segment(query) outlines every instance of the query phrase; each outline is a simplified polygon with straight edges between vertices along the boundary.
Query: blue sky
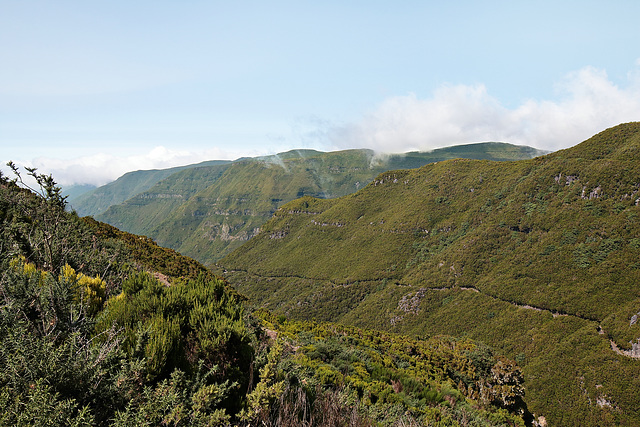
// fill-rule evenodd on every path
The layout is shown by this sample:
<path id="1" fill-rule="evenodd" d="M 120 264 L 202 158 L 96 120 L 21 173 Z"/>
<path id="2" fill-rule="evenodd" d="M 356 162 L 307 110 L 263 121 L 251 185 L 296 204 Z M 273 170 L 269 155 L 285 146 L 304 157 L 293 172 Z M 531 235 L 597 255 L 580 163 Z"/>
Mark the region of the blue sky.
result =
<path id="1" fill-rule="evenodd" d="M 485 141 L 504 141 L 552 150 L 571 146 L 612 125 L 640 119 L 640 2 L 634 1 L 331 1 L 65 1 L 0 1 L 0 160 L 38 167 L 40 171 L 53 174 L 60 184 L 83 183 L 104 184 L 129 170 L 167 167 L 210 159 L 226 159 L 304 148 L 327 150 L 365 147 L 388 152 L 431 149 L 454 144 Z"/>

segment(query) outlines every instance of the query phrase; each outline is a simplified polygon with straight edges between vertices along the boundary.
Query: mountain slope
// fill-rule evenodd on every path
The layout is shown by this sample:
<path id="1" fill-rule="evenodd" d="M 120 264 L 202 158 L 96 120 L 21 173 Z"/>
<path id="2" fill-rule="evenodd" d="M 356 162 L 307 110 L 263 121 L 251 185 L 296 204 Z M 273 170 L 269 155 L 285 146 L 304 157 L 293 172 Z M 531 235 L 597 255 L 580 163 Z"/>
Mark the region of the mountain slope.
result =
<path id="1" fill-rule="evenodd" d="M 530 160 L 504 163 L 485 161 L 451 160 L 416 169 L 385 172 L 357 193 L 333 200 L 303 198 L 282 206 L 252 240 L 219 262 L 231 283 L 258 304 L 296 318 L 330 320 L 347 324 L 406 333 L 466 335 L 489 343 L 524 364 L 529 410 L 548 419 L 551 425 L 638 425 L 640 362 L 634 358 L 632 343 L 640 343 L 640 326 L 631 319 L 640 309 L 640 169 L 640 123 L 631 123 L 609 129 L 572 148 Z"/>
<path id="2" fill-rule="evenodd" d="M 219 161 L 209 161 L 198 164 L 157 170 L 142 170 L 126 173 L 115 181 L 90 191 L 85 192 L 78 195 L 70 195 L 69 200 L 70 205 L 82 216 L 94 216 L 103 212 L 110 206 L 119 204 L 138 194 L 147 190 L 162 180 L 175 173 L 188 168 L 221 165 L 228 163 L 228 161 Z"/>
<path id="3" fill-rule="evenodd" d="M 349 150 L 325 153 L 312 150 L 295 150 L 277 155 L 239 160 L 227 165 L 193 168 L 170 176 L 153 187 L 119 205 L 112 206 L 96 218 L 133 233 L 148 235 L 163 245 L 173 248 L 206 264 L 211 264 L 252 237 L 281 205 L 304 195 L 323 198 L 333 198 L 352 193 L 363 187 L 382 171 L 398 168 L 412 168 L 436 161 L 459 157 L 495 159 L 499 160 L 531 158 L 542 153 L 532 148 L 500 143 L 481 143 L 439 149 L 431 152 L 378 156 L 371 150 Z"/>
<path id="4" fill-rule="evenodd" d="M 68 197 L 67 200 L 69 201 L 74 200 L 80 197 L 84 194 L 94 190 L 97 188 L 95 185 L 89 184 L 81 184 L 75 185 L 76 184 L 69 186 L 65 186 L 62 190 L 63 194 Z"/>
<path id="5" fill-rule="evenodd" d="M 200 188 L 205 187 L 216 181 L 231 164 L 219 164 L 207 167 L 198 167 L 182 170 L 159 182 L 149 189 L 129 199 L 122 204 L 110 206 L 104 214 L 96 215 L 96 219 L 106 222 L 120 229 L 137 234 L 149 235 L 150 228 L 159 224 L 176 209 L 192 196 L 198 192 Z"/>

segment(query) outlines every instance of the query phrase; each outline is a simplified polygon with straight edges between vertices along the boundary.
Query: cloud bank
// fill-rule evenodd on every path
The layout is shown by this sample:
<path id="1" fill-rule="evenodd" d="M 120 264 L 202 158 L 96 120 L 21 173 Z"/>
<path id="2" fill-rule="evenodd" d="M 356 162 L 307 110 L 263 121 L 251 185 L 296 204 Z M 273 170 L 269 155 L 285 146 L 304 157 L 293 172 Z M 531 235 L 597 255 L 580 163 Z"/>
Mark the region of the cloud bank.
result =
<path id="1" fill-rule="evenodd" d="M 298 148 L 313 148 L 328 150 L 355 148 L 369 148 L 384 153 L 399 153 L 409 151 L 426 151 L 441 147 L 474 142 L 497 141 L 529 146 L 552 151 L 572 146 L 607 128 L 621 123 L 640 120 L 640 59 L 635 69 L 628 73 L 624 86 L 614 84 L 604 70 L 588 67 L 569 74 L 555 86 L 556 100 L 526 100 L 516 107 L 508 108 L 490 94 L 485 85 L 446 85 L 439 88 L 428 98 L 421 98 L 414 94 L 388 98 L 358 121 L 337 126 L 319 118 L 305 120 L 305 124 L 293 124 L 293 138 L 276 141 L 280 151 Z M 128 171 L 167 168 L 216 159 L 235 159 L 239 157 L 265 155 L 274 150 L 245 149 L 240 145 L 230 148 L 217 147 L 205 150 L 178 150 L 159 146 L 142 155 L 126 156 L 103 153 L 71 159 L 37 158 L 23 165 L 37 167 L 40 173 L 52 174 L 60 185 L 84 184 L 103 185 L 116 179 Z"/>
<path id="2" fill-rule="evenodd" d="M 23 166 L 37 167 L 39 173 L 50 174 L 54 177 L 57 183 L 63 186 L 68 186 L 76 184 L 89 184 L 99 186 L 109 183 L 129 171 L 159 169 L 198 163 L 208 160 L 215 160 L 234 159 L 240 157 L 240 153 L 215 148 L 203 151 L 172 150 L 162 146 L 158 146 L 146 153 L 139 155 L 125 157 L 103 153 L 71 159 L 61 159 L 41 157 L 34 159 L 30 164 L 19 164 Z"/>
<path id="3" fill-rule="evenodd" d="M 609 127 L 625 122 L 640 120 L 640 59 L 636 64 L 637 69 L 627 75 L 627 86 L 621 87 L 614 84 L 603 70 L 587 67 L 567 75 L 556 87 L 558 101 L 540 100 L 528 100 L 511 109 L 502 105 L 499 100 L 491 96 L 484 85 L 447 85 L 436 90 L 431 98 L 421 99 L 414 94 L 389 98 L 358 122 L 330 128 L 325 135 L 335 148 L 367 147 L 382 152 L 403 152 L 417 150 L 425 151 L 441 147 L 471 142 L 498 141 L 530 146 L 551 151 L 572 146 Z"/>

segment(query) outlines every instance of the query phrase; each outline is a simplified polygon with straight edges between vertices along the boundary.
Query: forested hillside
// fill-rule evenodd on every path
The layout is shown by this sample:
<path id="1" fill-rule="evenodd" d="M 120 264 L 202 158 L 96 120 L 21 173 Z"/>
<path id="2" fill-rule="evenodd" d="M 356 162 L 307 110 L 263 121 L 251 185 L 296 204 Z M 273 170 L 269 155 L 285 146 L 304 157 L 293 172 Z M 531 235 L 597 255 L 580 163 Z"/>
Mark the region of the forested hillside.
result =
<path id="1" fill-rule="evenodd" d="M 640 328 L 637 322 L 640 305 L 640 123 L 630 123 L 611 128 L 574 147 L 534 159 L 500 163 L 459 159 L 430 164 L 415 170 L 399 170 L 382 173 L 358 193 L 332 200 L 304 197 L 281 207 L 252 240 L 219 262 L 231 283 L 254 303 L 295 319 L 315 319 L 420 336 L 445 333 L 484 341 L 523 366 L 526 403 L 530 411 L 551 425 L 640 425 Z"/>
<path id="2" fill-rule="evenodd" d="M 26 188 L 19 170 L 13 165 L 14 179 L 0 174 L 0 411 L 1 426 L 158 426 L 337 426 L 424 425 L 523 426 L 529 415 L 523 399 L 525 388 L 519 367 L 487 346 L 471 339 L 442 337 L 412 338 L 319 322 L 291 321 L 263 310 L 251 313 L 237 292 L 197 262 L 156 244 L 147 237 L 133 235 L 65 210 L 67 203 L 52 178 L 27 170 L 39 185 L 32 190 Z"/>
<path id="3" fill-rule="evenodd" d="M 419 167 L 432 162 L 461 157 L 466 158 L 502 160 L 528 159 L 543 153 L 533 148 L 500 143 L 479 143 L 444 148 L 428 152 L 416 152 L 403 154 L 379 155 L 370 150 L 349 150 L 325 153 L 312 150 L 296 150 L 271 156 L 241 159 L 232 163 L 193 167 L 169 175 L 143 191 L 132 193 L 135 178 L 144 178 L 139 171 L 108 186 L 102 187 L 86 197 L 83 203 L 73 203 L 80 214 L 87 212 L 85 206 L 89 200 L 108 210 L 99 214 L 94 210 L 96 218 L 126 231 L 149 236 L 164 246 L 170 247 L 209 265 L 250 239 L 282 204 L 306 195 L 321 198 L 332 198 L 352 193 L 368 184 L 380 173 L 392 169 Z M 125 191 L 132 196 L 123 203 L 118 204 L 109 195 Z"/>

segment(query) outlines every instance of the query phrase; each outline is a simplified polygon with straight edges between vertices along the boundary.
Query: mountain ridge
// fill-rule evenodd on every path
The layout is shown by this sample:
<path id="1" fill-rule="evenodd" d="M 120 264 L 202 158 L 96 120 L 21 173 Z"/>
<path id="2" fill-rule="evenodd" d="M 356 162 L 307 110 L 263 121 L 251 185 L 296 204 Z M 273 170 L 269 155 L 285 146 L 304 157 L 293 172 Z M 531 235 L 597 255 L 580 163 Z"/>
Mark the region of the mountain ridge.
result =
<path id="1" fill-rule="evenodd" d="M 529 158 L 541 152 L 533 148 L 501 143 L 477 143 L 439 149 L 426 153 L 415 152 L 396 155 L 378 155 L 371 150 L 357 149 L 329 152 L 310 150 L 293 150 L 275 155 L 238 160 L 227 164 L 186 169 L 171 175 L 119 205 L 114 205 L 95 218 L 130 232 L 149 236 L 162 245 L 170 247 L 209 265 L 251 238 L 280 205 L 303 195 L 326 198 L 331 198 L 349 194 L 363 187 L 382 171 L 391 169 L 417 167 L 430 162 L 462 156 L 473 158 L 510 159 Z"/>
<path id="2" fill-rule="evenodd" d="M 104 185 L 77 195 L 71 195 L 69 198 L 69 203 L 73 209 L 77 211 L 80 216 L 93 216 L 102 212 L 112 205 L 119 204 L 140 193 L 149 189 L 162 180 L 169 176 L 182 170 L 197 167 L 211 166 L 228 163 L 228 161 L 220 160 L 213 160 L 195 164 L 164 169 L 141 170 L 128 172 L 110 183 Z"/>

